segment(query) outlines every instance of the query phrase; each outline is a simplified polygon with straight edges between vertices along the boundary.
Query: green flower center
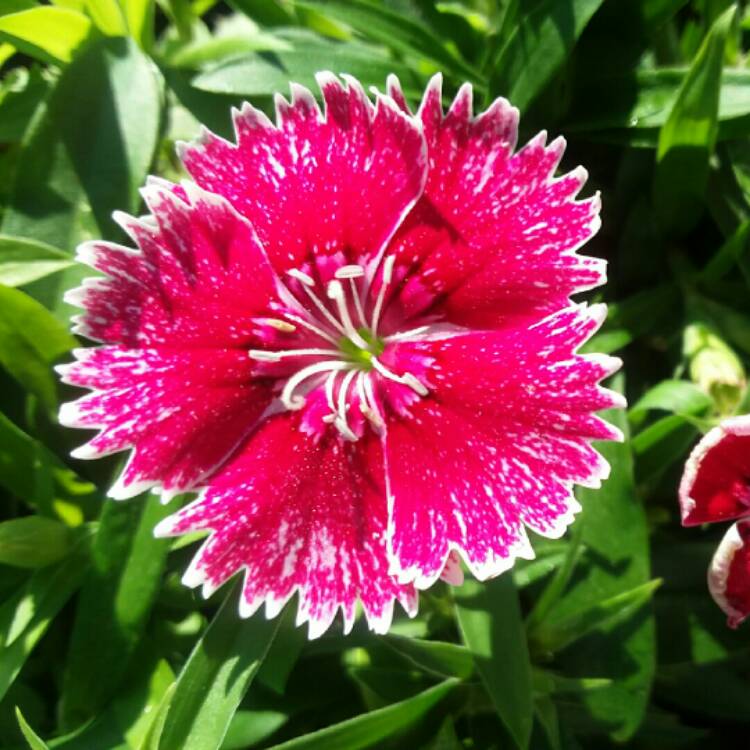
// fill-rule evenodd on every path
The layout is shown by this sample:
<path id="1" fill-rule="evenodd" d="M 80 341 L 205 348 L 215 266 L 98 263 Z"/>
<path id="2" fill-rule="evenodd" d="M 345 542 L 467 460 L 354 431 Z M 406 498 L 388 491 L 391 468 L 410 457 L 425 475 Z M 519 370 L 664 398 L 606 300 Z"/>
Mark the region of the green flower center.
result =
<path id="1" fill-rule="evenodd" d="M 369 330 L 365 327 L 357 329 L 357 332 L 367 344 L 367 348 L 364 348 L 355 343 L 348 337 L 342 337 L 339 341 L 339 348 L 346 360 L 350 362 L 360 370 L 367 371 L 371 370 L 373 366 L 372 361 L 374 357 L 378 357 L 384 351 L 385 345 L 384 341 L 380 338 L 376 336 Z"/>

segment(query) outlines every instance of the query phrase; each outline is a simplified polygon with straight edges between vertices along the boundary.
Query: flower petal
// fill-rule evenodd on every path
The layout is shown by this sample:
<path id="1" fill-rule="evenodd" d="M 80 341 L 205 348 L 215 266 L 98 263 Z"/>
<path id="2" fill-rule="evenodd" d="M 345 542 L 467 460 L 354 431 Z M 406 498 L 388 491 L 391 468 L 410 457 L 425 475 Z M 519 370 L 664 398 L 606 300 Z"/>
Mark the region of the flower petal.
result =
<path id="1" fill-rule="evenodd" d="M 728 616 L 728 626 L 735 628 L 750 615 L 750 522 L 742 521 L 731 526 L 719 546 L 712 560 L 708 575 L 708 584 L 710 592 L 717 604 Z"/>
<path id="2" fill-rule="evenodd" d="M 183 147 L 180 154 L 189 172 L 200 185 L 226 197 L 252 223 L 277 271 L 299 267 L 313 255 L 344 252 L 353 264 L 378 253 L 422 192 L 426 175 L 425 143 L 418 122 L 402 113 L 391 99 L 380 96 L 374 106 L 356 80 L 346 77 L 347 87 L 329 73 L 321 73 L 317 77 L 325 103 L 324 117 L 309 90 L 293 84 L 291 104 L 278 97 L 276 127 L 261 112 L 246 104 L 235 117 L 236 146 L 206 131 L 200 141 Z"/>
<path id="3" fill-rule="evenodd" d="M 186 183 L 190 202 L 184 200 L 161 182 L 153 182 L 142 192 L 154 215 L 140 220 L 120 214 L 116 218 L 139 246 L 138 251 L 101 241 L 85 243 L 78 248 L 78 259 L 107 275 L 103 278 L 88 279 L 83 286 L 66 294 L 66 300 L 85 309 L 78 321 L 76 332 L 97 341 L 135 348 L 161 346 L 198 347 L 245 346 L 256 341 L 254 317 L 267 311 L 275 289 L 274 276 L 251 227 L 222 199 Z"/>
<path id="4" fill-rule="evenodd" d="M 94 390 L 80 399 L 63 405 L 60 412 L 60 422 L 68 426 L 101 430 L 90 442 L 72 453 L 78 458 L 94 458 L 134 447 L 134 451 L 120 478 L 109 494 L 117 498 L 131 497 L 158 483 L 170 494 L 190 489 L 227 458 L 257 421 L 271 400 L 271 389 L 261 381 L 251 382 L 253 364 L 244 351 L 224 349 L 126 349 L 114 346 L 76 350 L 77 362 L 59 367 L 64 382 Z"/>
<path id="5" fill-rule="evenodd" d="M 210 592 L 242 568 L 245 574 L 241 613 L 249 617 L 265 600 L 268 617 L 277 614 L 295 591 L 299 592 L 298 624 L 309 620 L 310 637 L 317 637 L 328 629 L 341 607 L 347 632 L 354 622 L 356 600 L 360 599 L 370 627 L 377 632 L 385 632 L 390 625 L 394 599 L 398 599 L 412 616 L 416 608 L 416 595 L 411 587 L 398 585 L 388 573 L 385 544 L 386 504 L 382 483 L 382 451 L 375 437 L 348 444 L 332 433 L 317 442 L 299 429 L 299 416 L 288 413 L 270 418 L 258 429 L 235 459 L 213 478 L 205 492 L 197 501 L 160 524 L 158 535 L 174 535 L 205 528 L 213 531 L 184 578 L 189 585 L 204 584 L 204 592 Z"/>
<path id="6" fill-rule="evenodd" d="M 605 283 L 604 260 L 577 255 L 576 250 L 593 236 L 599 228 L 599 196 L 578 202 L 574 199 L 586 180 L 586 172 L 581 168 L 555 179 L 554 174 L 566 147 L 562 137 L 545 146 L 546 134 L 542 132 L 514 155 L 519 112 L 503 99 L 497 99 L 485 112 L 473 118 L 471 87 L 464 85 L 446 114 L 442 113 L 440 76 L 434 77 L 427 89 L 418 114 L 422 121 L 427 142 L 430 168 L 424 194 L 397 232 L 389 248 L 410 271 L 401 296 L 402 305 L 412 314 L 439 312 L 452 323 L 483 328 L 494 327 L 513 319 L 529 319 L 568 306 L 570 294 Z M 389 94 L 403 103 L 396 79 L 389 79 Z"/>
<path id="7" fill-rule="evenodd" d="M 750 414 L 725 420 L 717 427 L 708 432 L 695 447 L 686 463 L 679 491 L 679 495 L 683 525 L 687 526 L 734 519 L 744 516 L 750 516 Z"/>
<path id="8" fill-rule="evenodd" d="M 399 345 L 401 359 L 433 360 L 427 379 L 430 395 L 410 405 L 408 415 L 391 419 L 386 430 L 386 463 L 390 492 L 389 541 L 392 567 L 401 581 L 413 581 L 418 588 L 430 586 L 441 572 L 451 548 L 461 553 L 473 574 L 480 579 L 492 578 L 512 566 L 516 556 L 533 557 L 524 527 L 548 537 L 560 537 L 580 507 L 572 494 L 573 483 L 596 487 L 608 474 L 608 463 L 590 446 L 590 439 L 618 439 L 619 432 L 591 413 L 595 410 L 622 404 L 622 398 L 596 384 L 618 367 L 618 360 L 574 354 L 575 349 L 595 331 L 603 317 L 603 307 L 572 307 L 528 328 L 463 334 L 443 339 Z"/>

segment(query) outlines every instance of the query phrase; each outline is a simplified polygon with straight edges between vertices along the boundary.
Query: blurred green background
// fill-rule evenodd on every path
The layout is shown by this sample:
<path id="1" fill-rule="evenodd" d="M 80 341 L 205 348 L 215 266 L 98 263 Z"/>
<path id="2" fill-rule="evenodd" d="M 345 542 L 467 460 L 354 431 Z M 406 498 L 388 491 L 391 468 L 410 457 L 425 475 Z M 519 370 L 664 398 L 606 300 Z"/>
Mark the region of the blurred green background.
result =
<path id="1" fill-rule="evenodd" d="M 750 630 L 729 631 L 705 588 L 706 567 L 723 529 L 681 529 L 675 490 L 690 445 L 722 416 L 749 411 L 744 368 L 750 355 L 750 70 L 747 64 L 750 18 L 746 4 L 715 0 L 387 0 L 55 0 L 0 0 L 0 676 L 0 750 L 219 750 L 278 747 L 353 750 L 357 748 L 567 750 L 582 748 L 713 748 L 746 740 L 750 726 Z M 562 170 L 584 164 L 591 176 L 585 192 L 603 192 L 603 229 L 585 251 L 608 258 L 610 282 L 593 297 L 611 303 L 609 321 L 589 348 L 622 356 L 626 365 L 612 385 L 628 394 L 629 412 L 609 415 L 629 436 L 625 444 L 602 447 L 614 470 L 602 490 L 579 492 L 585 511 L 562 541 L 533 540 L 539 558 L 486 585 L 437 586 L 422 595 L 417 619 L 398 618 L 388 637 L 371 636 L 360 624 L 344 639 L 338 624 L 322 639 L 308 643 L 289 606 L 279 621 L 239 620 L 231 584 L 204 601 L 178 582 L 195 548 L 195 539 L 154 540 L 150 530 L 168 511 L 149 495 L 122 504 L 103 500 L 121 459 L 81 464 L 67 455 L 82 437 L 56 424 L 57 406 L 77 393 L 60 387 L 52 370 L 76 346 L 62 294 L 91 272 L 72 260 L 76 243 L 95 237 L 124 241 L 110 213 L 141 210 L 138 190 L 149 173 L 181 179 L 174 142 L 197 136 L 200 123 L 231 138 L 230 107 L 247 100 L 271 114 L 273 93 L 287 93 L 290 79 L 312 86 L 315 70 L 349 73 L 383 90 L 387 73 L 396 72 L 414 106 L 431 74 L 443 71 L 447 98 L 466 80 L 473 84 L 477 111 L 502 94 L 521 109 L 521 143 L 542 128 L 569 139 Z"/>

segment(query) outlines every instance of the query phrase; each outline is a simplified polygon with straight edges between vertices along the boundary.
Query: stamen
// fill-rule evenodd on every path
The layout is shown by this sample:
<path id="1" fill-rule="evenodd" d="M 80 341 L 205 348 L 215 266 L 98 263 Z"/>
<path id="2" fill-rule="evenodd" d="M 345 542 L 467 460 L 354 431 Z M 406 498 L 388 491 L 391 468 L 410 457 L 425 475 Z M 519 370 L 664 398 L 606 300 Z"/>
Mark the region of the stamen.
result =
<path id="1" fill-rule="evenodd" d="M 352 441 L 356 441 L 357 437 L 355 433 L 349 427 L 347 421 L 347 413 L 348 407 L 347 400 L 347 394 L 351 383 L 354 377 L 358 374 L 356 370 L 351 370 L 344 376 L 342 384 L 339 389 L 337 414 L 334 423 L 344 437 Z"/>
<path id="2" fill-rule="evenodd" d="M 390 335 L 384 339 L 385 343 L 396 341 L 400 341 L 418 336 L 430 329 L 430 325 L 425 325 L 409 330 Z"/>
<path id="3" fill-rule="evenodd" d="M 411 373 L 406 373 L 401 377 L 392 372 L 386 367 L 374 356 L 371 361 L 374 368 L 383 376 L 393 381 L 407 386 L 411 388 L 421 396 L 426 396 L 429 392 L 425 386 Z"/>
<path id="4" fill-rule="evenodd" d="M 345 335 L 357 346 L 364 350 L 368 350 L 368 344 L 354 327 L 347 307 L 342 284 L 337 280 L 332 280 L 328 286 L 328 297 L 335 301 L 344 329 Z"/>
<path id="5" fill-rule="evenodd" d="M 345 370 L 350 368 L 349 363 L 338 361 L 330 361 L 326 362 L 318 362 L 302 369 L 289 378 L 281 392 L 280 398 L 285 407 L 290 410 L 298 410 L 304 406 L 306 399 L 302 396 L 295 395 L 294 391 L 303 381 L 320 373 Z"/>
<path id="6" fill-rule="evenodd" d="M 303 318 L 291 313 L 287 313 L 288 317 L 295 321 L 298 324 L 306 328 L 320 337 L 325 339 L 335 345 L 338 345 L 338 339 L 319 327 L 311 323 Z"/>
<path id="7" fill-rule="evenodd" d="M 378 413 L 374 404 L 374 394 L 372 391 L 372 386 L 368 374 L 364 372 L 359 372 L 356 385 L 360 401 L 360 409 L 363 414 L 377 429 L 383 427 L 383 422 Z"/>
<path id="8" fill-rule="evenodd" d="M 253 322 L 271 327 L 281 332 L 290 333 L 296 331 L 296 326 L 284 320 L 273 318 L 255 318 Z"/>
<path id="9" fill-rule="evenodd" d="M 370 328 L 374 336 L 377 336 L 378 326 L 386 291 L 387 286 L 391 283 L 393 267 L 395 262 L 395 256 L 391 255 L 386 258 L 383 264 L 382 282 L 378 294 L 373 312 L 372 322 Z"/>
<path id="10" fill-rule="evenodd" d="M 282 358 L 292 356 L 327 356 L 340 357 L 340 352 L 333 350 L 318 348 L 309 348 L 307 349 L 295 349 L 275 351 L 257 350 L 253 349 L 248 351 L 248 356 L 259 361 L 272 362 L 280 362 Z"/>
<path id="11" fill-rule="evenodd" d="M 364 276 L 365 271 L 360 265 L 347 265 L 339 268 L 334 275 L 336 279 L 354 279 Z"/>
<path id="12" fill-rule="evenodd" d="M 299 281 L 306 286 L 311 287 L 315 287 L 315 282 L 313 278 L 307 274 L 298 269 L 288 269 L 287 273 L 294 278 Z"/>
<path id="13" fill-rule="evenodd" d="M 358 322 L 360 326 L 364 326 L 366 321 L 361 298 L 356 286 L 355 279 L 349 279 L 350 288 L 352 293 L 358 318 Z"/>

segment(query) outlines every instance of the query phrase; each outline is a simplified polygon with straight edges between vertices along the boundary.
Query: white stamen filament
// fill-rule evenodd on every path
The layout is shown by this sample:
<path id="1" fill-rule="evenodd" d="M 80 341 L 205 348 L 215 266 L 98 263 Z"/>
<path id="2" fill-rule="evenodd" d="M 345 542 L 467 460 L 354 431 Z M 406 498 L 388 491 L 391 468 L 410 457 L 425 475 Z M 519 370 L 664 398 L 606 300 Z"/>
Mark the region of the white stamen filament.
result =
<path id="1" fill-rule="evenodd" d="M 316 348 L 310 348 L 306 349 L 296 349 L 275 351 L 259 350 L 248 350 L 248 356 L 259 361 L 272 362 L 279 362 L 283 357 L 298 356 L 315 356 L 340 357 L 340 353 L 335 350 Z"/>
<path id="2" fill-rule="evenodd" d="M 340 361 L 327 361 L 325 362 L 318 362 L 302 369 L 289 378 L 282 390 L 280 398 L 285 407 L 290 410 L 297 410 L 303 407 L 306 401 L 304 397 L 294 394 L 295 389 L 304 381 L 318 374 L 325 372 L 346 370 L 351 366 L 348 363 Z"/>
<path id="3" fill-rule="evenodd" d="M 393 268 L 395 261 L 395 256 L 392 255 L 387 257 L 383 264 L 383 269 L 381 285 L 378 294 L 374 308 L 370 329 L 375 337 L 377 335 L 378 326 L 384 300 L 386 289 L 391 282 Z"/>
<path id="4" fill-rule="evenodd" d="M 371 360 L 374 368 L 383 376 L 393 381 L 407 386 L 411 388 L 421 396 L 425 396 L 429 393 L 427 389 L 413 374 L 409 373 L 399 376 L 392 372 L 386 367 L 374 356 Z"/>
<path id="5" fill-rule="evenodd" d="M 430 326 L 425 325 L 413 329 L 391 335 L 384 338 L 385 343 L 396 341 L 400 341 L 414 337 L 416 337 L 429 330 Z"/>
<path id="6" fill-rule="evenodd" d="M 340 318 L 343 325 L 345 335 L 357 346 L 362 349 L 368 349 L 368 344 L 362 337 L 355 328 L 351 319 L 346 302 L 342 284 L 337 280 L 329 282 L 328 289 L 328 297 L 336 303 Z"/>
<path id="7" fill-rule="evenodd" d="M 349 427 L 347 421 L 347 412 L 348 408 L 347 399 L 348 390 L 353 379 L 357 376 L 358 372 L 353 369 L 346 373 L 339 389 L 338 400 L 337 416 L 334 423 L 344 437 L 353 441 L 357 439 L 356 436 Z"/>

